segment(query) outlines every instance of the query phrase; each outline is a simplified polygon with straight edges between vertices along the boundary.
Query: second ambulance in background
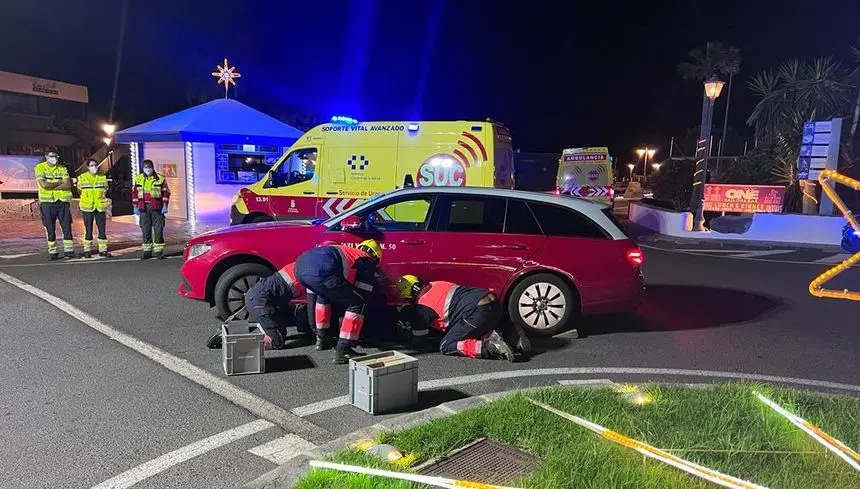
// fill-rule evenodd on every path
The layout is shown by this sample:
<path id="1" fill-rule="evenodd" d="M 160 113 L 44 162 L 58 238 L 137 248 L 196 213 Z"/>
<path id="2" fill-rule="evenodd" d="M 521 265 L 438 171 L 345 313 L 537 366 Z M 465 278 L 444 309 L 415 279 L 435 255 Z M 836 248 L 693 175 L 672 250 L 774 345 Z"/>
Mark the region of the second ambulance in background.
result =
<path id="1" fill-rule="evenodd" d="M 556 193 L 570 195 L 611 204 L 614 194 L 612 184 L 614 180 L 612 162 L 607 147 L 585 147 L 564 149 L 560 159 L 556 185 Z"/>

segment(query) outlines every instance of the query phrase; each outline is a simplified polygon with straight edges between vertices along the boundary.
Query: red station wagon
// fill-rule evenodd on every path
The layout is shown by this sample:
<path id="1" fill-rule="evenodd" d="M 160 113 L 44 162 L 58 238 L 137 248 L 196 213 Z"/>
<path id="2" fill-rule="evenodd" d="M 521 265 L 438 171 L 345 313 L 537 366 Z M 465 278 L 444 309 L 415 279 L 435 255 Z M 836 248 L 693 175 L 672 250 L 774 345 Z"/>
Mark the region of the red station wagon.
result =
<path id="1" fill-rule="evenodd" d="M 209 302 L 223 319 L 243 306 L 243 293 L 260 278 L 295 260 L 302 252 L 323 242 L 354 244 L 371 237 L 379 241 L 384 249 L 380 268 L 390 287 L 402 274 L 414 274 L 425 280 L 442 280 L 489 289 L 504 300 L 508 316 L 532 335 L 550 336 L 559 333 L 577 316 L 620 312 L 634 309 L 643 300 L 642 252 L 615 221 L 609 207 L 576 198 L 510 190 L 466 187 L 454 188 L 427 187 L 398 190 L 375 198 L 326 221 L 271 222 L 236 226 L 198 235 L 186 244 L 178 291 L 183 297 Z M 392 302 L 398 302 L 392 286 L 388 294 Z"/>

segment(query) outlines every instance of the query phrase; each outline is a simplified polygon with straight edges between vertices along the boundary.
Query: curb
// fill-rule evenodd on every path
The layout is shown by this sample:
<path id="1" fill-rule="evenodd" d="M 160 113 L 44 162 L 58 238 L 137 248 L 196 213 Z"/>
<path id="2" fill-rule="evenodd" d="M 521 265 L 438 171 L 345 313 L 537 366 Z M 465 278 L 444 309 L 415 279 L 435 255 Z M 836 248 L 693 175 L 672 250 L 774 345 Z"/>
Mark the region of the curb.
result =
<path id="1" fill-rule="evenodd" d="M 319 446 L 315 449 L 300 453 L 273 470 L 244 485 L 243 489 L 281 489 L 285 487 L 291 487 L 310 470 L 309 461 L 325 457 L 359 441 L 375 437 L 383 432 L 404 430 L 490 403 L 507 396 L 546 388 L 547 386 L 504 391 L 446 402 L 434 407 L 396 417 L 356 431 Z M 576 384 L 577 388 L 605 388 L 615 383 L 600 382 Z"/>

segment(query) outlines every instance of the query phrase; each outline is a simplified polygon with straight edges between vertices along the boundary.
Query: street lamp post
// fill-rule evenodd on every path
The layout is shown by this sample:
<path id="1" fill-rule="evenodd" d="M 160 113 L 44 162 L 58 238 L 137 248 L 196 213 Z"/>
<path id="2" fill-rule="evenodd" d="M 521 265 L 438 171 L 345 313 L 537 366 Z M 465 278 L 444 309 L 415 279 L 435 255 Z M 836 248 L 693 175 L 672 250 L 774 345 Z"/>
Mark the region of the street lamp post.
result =
<path id="1" fill-rule="evenodd" d="M 704 197 L 704 188 L 708 171 L 709 145 L 711 134 L 714 101 L 720 94 L 724 83 L 713 73 L 704 83 L 704 89 L 702 113 L 700 136 L 697 142 L 696 153 L 696 165 L 694 174 L 693 189 L 690 207 L 694 214 L 694 231 L 705 231 L 703 211 Z"/>
<path id="2" fill-rule="evenodd" d="M 641 148 L 636 150 L 636 152 L 640 158 L 643 158 L 643 177 L 647 177 L 647 171 L 648 159 L 653 158 L 656 153 L 656 149 L 647 147 Z"/>
<path id="3" fill-rule="evenodd" d="M 633 173 L 634 167 L 635 169 L 635 164 L 628 164 L 630 180 L 632 181 Z"/>

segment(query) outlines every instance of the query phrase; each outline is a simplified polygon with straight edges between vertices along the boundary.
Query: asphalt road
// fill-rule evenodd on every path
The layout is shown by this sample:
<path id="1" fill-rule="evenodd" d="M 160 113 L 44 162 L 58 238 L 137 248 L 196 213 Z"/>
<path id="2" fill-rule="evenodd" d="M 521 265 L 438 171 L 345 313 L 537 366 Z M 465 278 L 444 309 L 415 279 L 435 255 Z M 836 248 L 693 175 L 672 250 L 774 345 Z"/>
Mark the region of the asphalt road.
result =
<path id="1" fill-rule="evenodd" d="M 704 382 L 713 379 L 712 371 L 805 379 L 846 384 L 860 384 L 860 363 L 855 360 L 860 340 L 860 303 L 812 298 L 806 290 L 808 282 L 827 266 L 709 255 L 646 250 L 647 302 L 637 314 L 581 319 L 576 325 L 583 337 L 578 339 L 558 338 L 534 342 L 537 352 L 530 361 L 514 364 L 419 353 L 422 407 L 462 397 L 580 378 L 607 378 L 617 381 L 667 380 Z M 152 473 L 152 460 L 188 445 L 258 420 L 257 416 L 100 333 L 30 293 L 1 282 L 0 337 L 8 360 L 0 375 L 4 395 L 0 401 L 0 427 L 13 443 L 0 444 L 0 487 L 71 487 L 91 487 L 141 465 Z M 0 271 L 62 299 L 95 319 L 222 379 L 220 352 L 207 350 L 203 343 L 219 324 L 206 304 L 187 301 L 175 295 L 179 259 L 143 262 L 122 259 L 45 264 L 33 257 L 0 262 Z M 347 368 L 330 364 L 331 353 L 300 347 L 270 354 L 266 374 L 228 378 L 230 383 L 325 429 L 332 438 L 381 420 L 343 404 L 348 385 Z M 134 487 L 233 487 L 276 467 L 275 463 L 247 451 L 290 434 L 289 428 L 269 427 L 180 463 L 162 462 L 167 468 Z M 860 270 L 854 269 L 841 285 L 860 289 Z M 645 369 L 686 369 L 685 373 Z"/>

